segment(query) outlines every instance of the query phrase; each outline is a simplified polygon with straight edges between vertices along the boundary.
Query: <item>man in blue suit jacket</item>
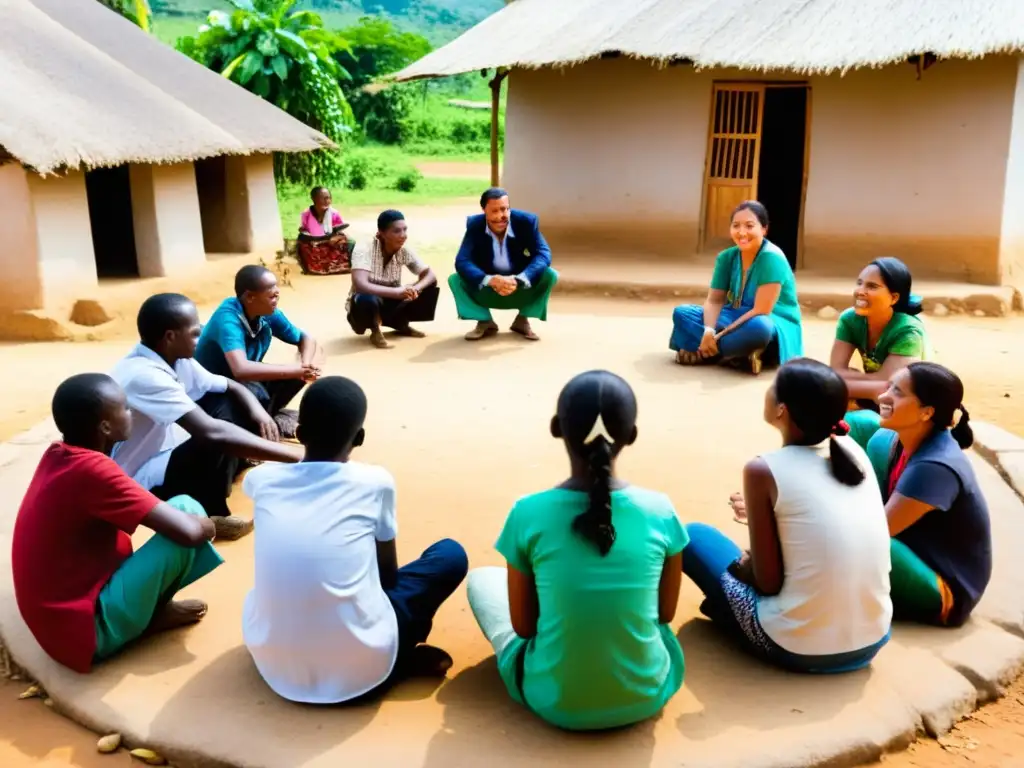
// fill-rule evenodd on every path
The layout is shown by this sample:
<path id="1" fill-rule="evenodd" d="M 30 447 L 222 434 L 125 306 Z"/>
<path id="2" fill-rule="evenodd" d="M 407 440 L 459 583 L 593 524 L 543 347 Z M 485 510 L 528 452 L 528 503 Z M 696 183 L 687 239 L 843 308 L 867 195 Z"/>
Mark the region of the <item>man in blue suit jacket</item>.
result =
<path id="1" fill-rule="evenodd" d="M 530 340 L 539 340 L 529 324 L 529 317 L 546 321 L 548 300 L 559 276 L 551 267 L 551 252 L 540 230 L 538 216 L 510 208 L 507 192 L 499 188 L 490 188 L 481 197 L 482 214 L 468 217 L 466 232 L 456 258 L 456 273 L 450 276 L 449 285 L 454 295 L 459 319 L 476 320 L 476 327 L 465 335 L 467 340 L 475 341 L 499 332 L 490 309 L 518 309 L 518 314 L 510 329 Z"/>

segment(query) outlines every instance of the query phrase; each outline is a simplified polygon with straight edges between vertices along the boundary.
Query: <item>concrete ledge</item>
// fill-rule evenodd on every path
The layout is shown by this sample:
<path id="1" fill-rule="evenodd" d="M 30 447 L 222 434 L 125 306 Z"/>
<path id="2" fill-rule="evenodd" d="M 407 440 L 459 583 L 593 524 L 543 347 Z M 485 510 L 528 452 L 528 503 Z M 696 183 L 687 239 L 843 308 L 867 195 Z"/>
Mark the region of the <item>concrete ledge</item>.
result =
<path id="1" fill-rule="evenodd" d="M 687 682 L 658 719 L 610 734 L 572 735 L 548 728 L 510 701 L 500 684 L 490 656 L 433 690 L 424 683 L 404 684 L 378 704 L 356 707 L 300 707 L 274 697 L 258 676 L 240 638 L 240 607 L 251 577 L 251 539 L 222 545 L 229 561 L 203 585 L 215 617 L 189 630 L 152 638 L 86 675 L 77 675 L 49 660 L 20 618 L 13 596 L 9 566 L 0 570 L 0 632 L 10 657 L 43 686 L 58 711 L 98 732 L 121 732 L 126 745 L 154 748 L 181 768 L 333 768 L 339 765 L 422 766 L 475 765 L 484 753 L 489 766 L 586 764 L 676 766 L 682 761 L 691 768 L 792 768 L 857 765 L 905 747 L 923 733 L 939 737 L 980 704 L 998 696 L 1024 666 L 1024 593 L 1017 563 L 1024 540 L 1024 505 L 993 468 L 976 456 L 973 460 L 992 512 L 996 564 L 987 594 L 967 626 L 952 630 L 897 624 L 891 641 L 869 670 L 842 676 L 800 676 L 774 670 L 738 653 L 722 652 L 720 636 L 703 619 L 683 614 L 677 620 L 687 659 Z M 0 446 L 0 552 L 9 553 L 14 517 L 21 496 L 42 451 L 56 435 L 52 422 L 46 422 Z"/>
<path id="2" fill-rule="evenodd" d="M 1024 499 L 1024 439 L 1006 431 L 997 426 L 981 422 L 971 422 L 975 440 L 973 449 L 993 466 L 1020 497 Z"/>
<path id="3" fill-rule="evenodd" d="M 556 290 L 565 294 L 656 301 L 677 299 L 688 300 L 702 300 L 707 293 L 714 257 L 704 256 L 678 261 L 643 259 L 613 259 L 603 255 L 559 254 L 553 265 L 559 272 L 560 280 Z M 999 317 L 1021 308 L 1021 297 L 1013 287 L 923 281 L 914 283 L 914 291 L 922 296 L 925 311 L 936 315 L 961 314 Z M 853 277 L 845 278 L 800 271 L 797 280 L 800 304 L 805 310 L 814 311 L 827 307 L 841 310 L 851 305 Z"/>

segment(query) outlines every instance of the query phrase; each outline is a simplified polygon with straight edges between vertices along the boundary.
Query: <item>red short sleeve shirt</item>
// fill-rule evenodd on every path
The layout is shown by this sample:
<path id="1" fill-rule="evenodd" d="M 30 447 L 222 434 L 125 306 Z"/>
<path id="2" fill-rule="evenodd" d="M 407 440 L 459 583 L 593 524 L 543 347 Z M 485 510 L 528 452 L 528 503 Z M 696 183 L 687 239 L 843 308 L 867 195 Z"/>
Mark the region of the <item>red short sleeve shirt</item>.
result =
<path id="1" fill-rule="evenodd" d="M 114 461 L 102 453 L 57 442 L 45 451 L 20 507 L 13 534 L 12 561 L 15 594 L 21 614 L 38 642 L 53 659 L 78 672 L 89 672 L 96 647 L 95 606 L 101 589 L 133 550 L 130 536 L 144 518 L 160 501 L 125 474 Z"/>

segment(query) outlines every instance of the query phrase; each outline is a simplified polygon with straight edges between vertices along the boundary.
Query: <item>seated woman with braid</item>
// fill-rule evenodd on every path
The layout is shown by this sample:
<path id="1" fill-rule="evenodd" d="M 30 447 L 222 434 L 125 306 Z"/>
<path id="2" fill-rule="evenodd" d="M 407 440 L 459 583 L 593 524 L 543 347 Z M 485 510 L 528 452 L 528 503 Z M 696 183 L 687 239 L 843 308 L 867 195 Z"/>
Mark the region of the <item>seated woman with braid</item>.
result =
<path id="1" fill-rule="evenodd" d="M 885 500 L 891 542 L 892 574 L 892 598 L 896 618 L 943 626 L 959 626 L 965 622 L 984 593 L 992 573 L 992 551 L 989 511 L 966 451 L 974 442 L 968 414 L 962 403 L 964 391 L 962 381 L 944 366 L 918 361 L 897 372 L 880 398 L 881 428 L 872 438 L 867 449 Z M 955 412 L 960 411 L 960 418 L 953 427 Z"/>
<path id="2" fill-rule="evenodd" d="M 830 360 L 830 366 L 844 378 L 857 409 L 847 414 L 846 420 L 850 427 L 850 435 L 863 449 L 879 427 L 878 398 L 888 387 L 888 381 L 895 373 L 915 361 L 925 359 L 928 345 L 924 326 L 917 316 L 922 310 L 920 299 L 911 294 L 912 279 L 910 271 L 902 261 L 893 257 L 882 257 L 868 264 L 859 275 L 854 293 L 854 306 L 843 312 L 838 322 Z M 849 367 L 855 352 L 860 356 L 863 371 Z"/>
<path id="3" fill-rule="evenodd" d="M 690 541 L 683 570 L 707 596 L 700 609 L 756 658 L 790 671 L 808 673 L 840 673 L 866 667 L 888 640 L 892 615 L 889 591 L 889 539 L 881 497 L 865 453 L 847 436 L 841 420 L 847 404 L 847 389 L 839 375 L 821 362 L 799 358 L 784 365 L 766 394 L 764 419 L 781 434 L 782 447 L 753 459 L 744 467 L 743 494 L 732 499 L 738 520 L 750 526 L 750 550 L 745 553 L 720 531 L 699 523 L 686 526 Z"/>
<path id="4" fill-rule="evenodd" d="M 675 615 L 681 579 L 681 558 L 688 539 L 670 500 L 664 494 L 632 486 L 614 477 L 615 460 L 622 449 L 636 442 L 637 402 L 627 382 L 607 371 L 592 371 L 573 378 L 561 392 L 550 430 L 567 448 L 571 475 L 562 485 L 520 499 L 511 511 L 496 545 L 509 567 L 478 568 L 468 575 L 468 598 L 475 617 L 496 654 L 500 674 L 512 698 L 552 725 L 571 730 L 595 730 L 627 725 L 655 716 L 682 685 L 685 661 L 678 641 L 669 624 Z"/>

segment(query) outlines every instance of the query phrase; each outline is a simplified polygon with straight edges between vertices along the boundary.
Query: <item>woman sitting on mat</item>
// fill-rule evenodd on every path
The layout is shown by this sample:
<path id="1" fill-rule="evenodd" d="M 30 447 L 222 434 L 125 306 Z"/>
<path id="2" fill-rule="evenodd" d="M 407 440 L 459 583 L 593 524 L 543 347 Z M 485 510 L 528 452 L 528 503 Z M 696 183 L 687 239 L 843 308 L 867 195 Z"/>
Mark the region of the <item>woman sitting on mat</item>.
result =
<path id="1" fill-rule="evenodd" d="M 564 442 L 569 455 L 571 477 L 557 487 L 519 499 L 511 511 L 496 545 L 509 566 L 473 569 L 468 578 L 468 600 L 481 629 L 494 648 L 500 674 L 512 698 L 555 726 L 575 730 L 595 730 L 627 725 L 654 716 L 683 684 L 684 658 L 678 641 L 669 624 L 675 615 L 681 579 L 681 553 L 688 540 L 670 500 L 660 493 L 628 485 L 614 476 L 615 458 L 637 439 L 635 394 L 624 380 L 606 371 L 592 371 L 573 378 L 560 394 L 550 434 Z"/>
<path id="2" fill-rule="evenodd" d="M 301 213 L 297 248 L 301 269 L 308 274 L 342 274 L 350 272 L 351 255 L 355 243 L 350 243 L 344 231 L 349 225 L 343 221 L 339 213 L 331 207 L 332 200 L 330 191 L 324 187 L 315 187 L 311 193 L 312 205 Z"/>
<path id="3" fill-rule="evenodd" d="M 919 298 L 911 294 L 911 273 L 903 262 L 893 257 L 882 257 L 868 264 L 859 275 L 854 293 L 854 306 L 843 312 L 839 319 L 829 365 L 846 380 L 852 400 L 856 401 L 857 409 L 847 414 L 846 420 L 850 427 L 850 436 L 864 449 L 879 426 L 877 397 L 888 388 L 888 382 L 895 373 L 915 361 L 926 358 L 927 340 L 923 324 L 917 316 L 923 310 Z M 863 371 L 851 368 L 850 364 L 855 352 L 860 354 Z"/>
<path id="4" fill-rule="evenodd" d="M 963 383 L 954 373 L 935 363 L 916 362 L 897 372 L 886 391 L 879 398 L 882 427 L 870 441 L 868 451 L 885 499 L 889 530 L 892 538 L 892 597 L 896 618 L 938 625 L 959 626 L 966 621 L 988 585 L 992 564 L 990 521 L 987 505 L 965 450 L 974 442 L 968 414 L 962 405 Z M 953 426 L 955 411 L 960 411 L 960 420 Z"/>
<path id="5" fill-rule="evenodd" d="M 708 294 L 703 305 L 680 305 L 673 312 L 673 332 L 668 346 L 677 353 L 676 360 L 683 365 L 722 361 L 747 361 L 754 375 L 760 373 L 763 363 L 783 363 L 803 354 L 801 315 L 793 272 L 783 252 L 765 237 L 769 223 L 767 209 L 755 200 L 739 204 L 732 216 L 730 232 L 736 245 L 721 252 L 717 257 Z"/>
<path id="6" fill-rule="evenodd" d="M 865 453 L 846 434 L 841 420 L 847 405 L 847 389 L 842 379 L 824 363 L 801 358 L 782 366 L 765 399 L 764 419 L 781 433 L 782 447 L 751 460 L 744 469 L 744 494 L 732 497 L 737 520 L 750 524 L 750 551 L 745 553 L 720 531 L 703 524 L 688 524 L 689 545 L 683 569 L 706 596 L 700 610 L 737 639 L 746 651 L 765 661 L 791 671 L 813 673 L 838 673 L 866 667 L 888 640 L 891 622 L 889 538 L 882 500 Z"/>

